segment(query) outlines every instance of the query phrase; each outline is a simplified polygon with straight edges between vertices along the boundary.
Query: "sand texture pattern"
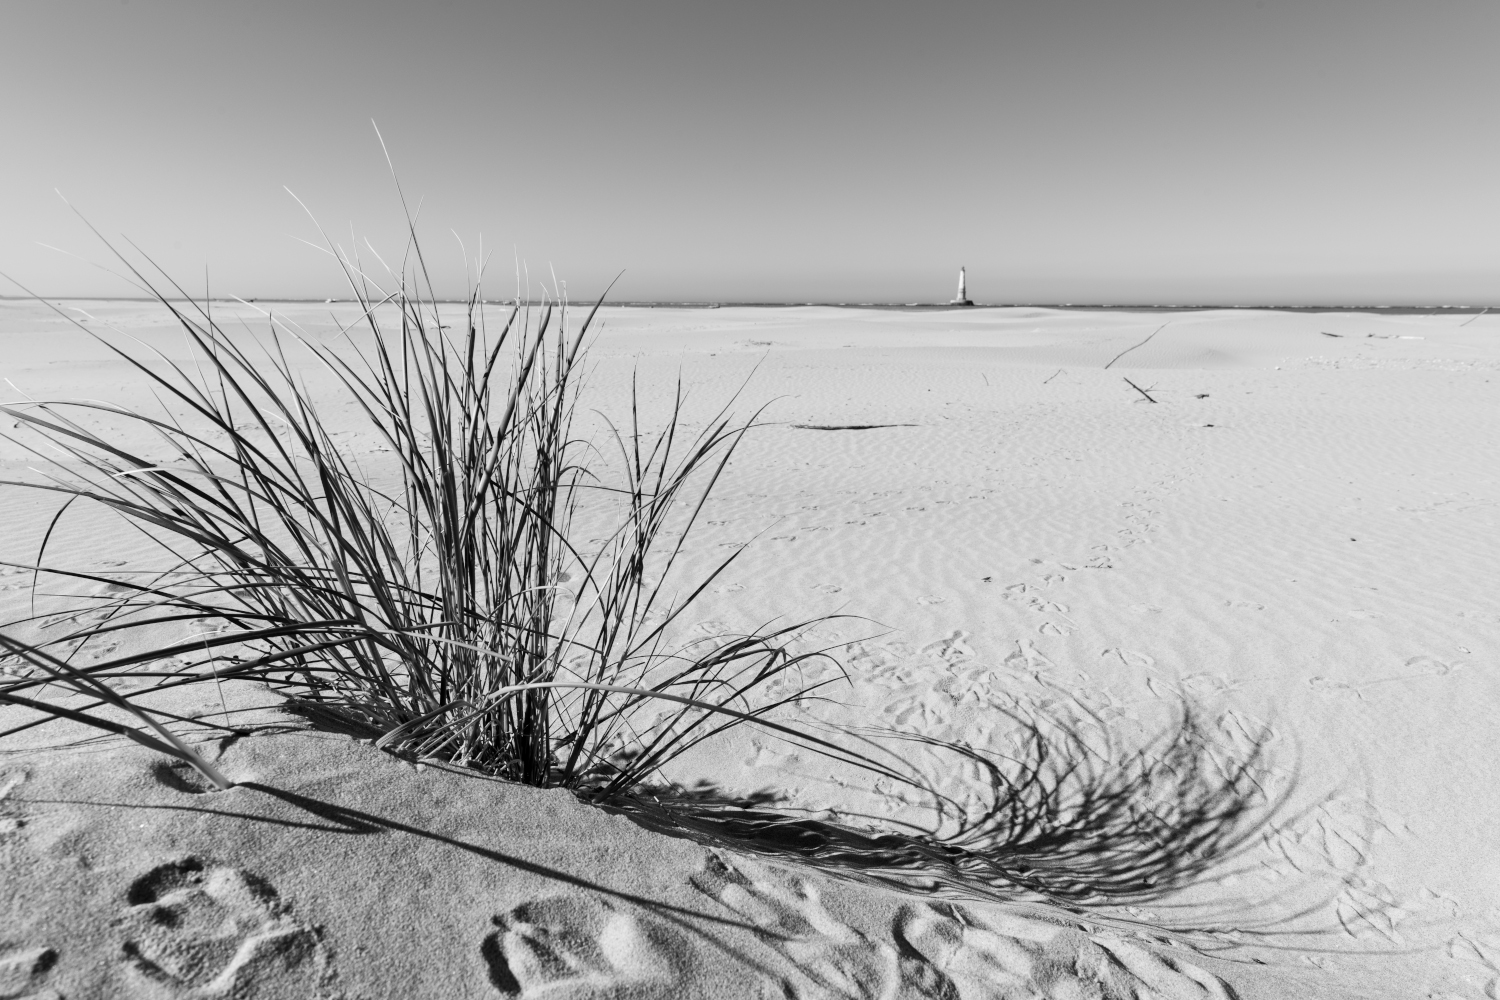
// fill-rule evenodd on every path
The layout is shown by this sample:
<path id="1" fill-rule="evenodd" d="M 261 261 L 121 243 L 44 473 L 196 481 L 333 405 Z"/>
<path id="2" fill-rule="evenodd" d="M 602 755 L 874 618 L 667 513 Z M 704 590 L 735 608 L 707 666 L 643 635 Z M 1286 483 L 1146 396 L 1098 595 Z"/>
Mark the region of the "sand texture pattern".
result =
<path id="1" fill-rule="evenodd" d="M 769 622 L 845 613 L 797 641 L 801 650 L 828 649 L 848 674 L 809 661 L 808 679 L 836 682 L 783 711 L 795 723 L 875 726 L 1012 753 L 1017 717 L 1069 718 L 1100 775 L 1122 774 L 1189 703 L 1197 713 L 1193 766 L 1227 775 L 1251 756 L 1269 811 L 1230 866 L 1155 898 L 1090 910 L 899 891 L 582 803 L 565 791 L 524 788 L 442 765 L 417 766 L 277 711 L 267 693 L 246 687 L 187 691 L 172 704 L 185 716 L 256 707 L 265 733 L 196 743 L 237 785 L 211 793 L 196 773 L 148 750 L 59 723 L 0 740 L 0 998 L 336 997 L 1277 998 L 1478 998 L 1500 996 L 1500 731 L 1492 724 L 1500 699 L 1500 454 L 1492 445 L 1500 384 L 1500 318 L 1353 313 L 606 308 L 591 353 L 584 407 L 618 416 L 636 379 L 650 423 L 680 376 L 689 391 L 689 430 L 740 390 L 739 410 L 768 404 L 683 545 L 685 579 L 740 554 L 687 615 L 682 639 L 740 633 Z M 745 796 L 768 789 L 780 806 L 863 830 L 934 823 L 931 798 L 852 775 L 764 733 L 745 728 L 674 763 L 673 780 Z M 150 406 L 145 385 L 38 304 L 0 302 L 0 374 L 25 394 Z M 108 515 L 77 508 L 53 536 L 51 560 L 130 570 L 148 566 L 152 547 Z M 0 489 L 0 559 L 30 563 L 58 505 L 42 494 Z M 182 359 L 186 350 L 156 306 L 86 301 L 63 306 Z M 912 746 L 907 758 L 946 801 L 978 809 L 986 778 Z M 350 410 L 329 413 L 335 440 L 379 481 L 388 458 Z M 0 568 L 3 621 L 30 613 L 31 574 Z M 310 330 L 331 329 L 327 306 L 275 306 Z M 6 478 L 28 478 L 37 462 L 0 440 Z M 94 583 L 53 581 L 39 603 L 88 595 Z M 597 436 L 604 425 L 581 411 L 579 433 Z M 122 651 L 84 648 L 79 662 Z"/>

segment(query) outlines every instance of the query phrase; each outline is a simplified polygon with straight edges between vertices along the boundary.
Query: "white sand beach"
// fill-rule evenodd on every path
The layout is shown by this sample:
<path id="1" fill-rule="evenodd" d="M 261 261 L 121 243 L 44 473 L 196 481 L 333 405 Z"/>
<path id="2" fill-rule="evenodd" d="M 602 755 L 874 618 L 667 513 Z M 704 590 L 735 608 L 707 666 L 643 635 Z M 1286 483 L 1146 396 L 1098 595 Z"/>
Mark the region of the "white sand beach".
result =
<path id="1" fill-rule="evenodd" d="M 675 836 L 552 790 L 531 789 L 444 765 L 417 765 L 275 711 L 273 697 L 244 685 L 183 693 L 182 715 L 257 705 L 264 733 L 197 744 L 237 786 L 219 793 L 161 754 L 60 721 L 0 740 L 0 998 L 211 997 L 766 997 L 1495 998 L 1500 989 L 1500 557 L 1500 452 L 1493 446 L 1500 381 L 1500 315 L 1353 312 L 604 307 L 591 348 L 578 425 L 589 435 L 628 417 L 634 377 L 649 422 L 661 421 L 678 378 L 689 392 L 682 426 L 695 430 L 729 402 L 743 418 L 763 409 L 684 543 L 684 580 L 740 554 L 690 609 L 686 632 L 714 635 L 838 613 L 797 647 L 828 650 L 849 674 L 787 714 L 1004 748 L 1014 711 L 1055 710 L 1089 720 L 1127 756 L 1190 702 L 1212 737 L 1206 758 L 1228 769 L 1262 746 L 1267 815 L 1229 869 L 1154 901 L 1096 914 L 909 893 L 840 878 L 838 872 Z M 824 760 L 748 727 L 677 762 L 672 778 L 744 793 L 773 788 L 787 807 L 919 822 L 923 804 L 888 788 L 854 788 Z M 41 303 L 0 301 L 0 377 L 4 400 L 66 398 L 152 406 L 145 380 Z M 54 532 L 48 561 L 144 569 L 151 546 L 108 514 L 78 508 Z M 61 312 L 186 360 L 182 338 L 161 306 L 133 301 L 59 301 Z M 0 560 L 31 565 L 58 504 L 36 491 L 0 486 Z M 317 336 L 352 316 L 348 304 L 214 305 L 226 330 L 264 330 L 267 308 Z M 346 407 L 326 415 L 340 445 L 380 476 L 379 445 Z M 32 574 L 0 567 L 0 623 L 30 614 Z M 2 478 L 34 479 L 38 461 L 0 440 Z M 969 776 L 937 769 L 933 787 L 961 799 Z M 0 730 L 22 716 L 3 706 Z"/>

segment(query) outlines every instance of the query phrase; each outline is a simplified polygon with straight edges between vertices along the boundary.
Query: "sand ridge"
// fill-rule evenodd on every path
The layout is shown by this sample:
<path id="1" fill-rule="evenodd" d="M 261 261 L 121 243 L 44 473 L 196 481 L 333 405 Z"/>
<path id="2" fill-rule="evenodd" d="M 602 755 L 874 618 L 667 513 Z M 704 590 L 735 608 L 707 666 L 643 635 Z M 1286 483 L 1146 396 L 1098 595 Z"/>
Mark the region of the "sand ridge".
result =
<path id="1" fill-rule="evenodd" d="M 1235 995 L 1181 951 L 1117 933 L 1092 931 L 1060 915 L 1045 920 L 991 906 L 906 900 L 652 834 L 560 793 L 533 790 L 434 767 L 416 768 L 341 737 L 291 732 L 234 741 L 216 759 L 240 783 L 232 792 L 210 792 L 190 773 L 138 748 L 94 749 L 7 758 L 4 904 L 12 915 L 0 968 L 10 996 L 276 997 L 495 996 L 1120 997 L 1215 998 Z"/>

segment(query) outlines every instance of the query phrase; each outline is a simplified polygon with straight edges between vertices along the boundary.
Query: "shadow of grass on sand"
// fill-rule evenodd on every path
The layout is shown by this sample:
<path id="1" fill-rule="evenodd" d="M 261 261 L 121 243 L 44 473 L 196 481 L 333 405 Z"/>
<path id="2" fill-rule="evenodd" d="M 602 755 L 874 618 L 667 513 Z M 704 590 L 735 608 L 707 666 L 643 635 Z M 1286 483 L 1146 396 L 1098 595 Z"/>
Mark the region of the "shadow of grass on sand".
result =
<path id="1" fill-rule="evenodd" d="M 1117 908 L 1159 906 L 1177 893 L 1236 872 L 1271 825 L 1285 820 L 1294 785 L 1268 792 L 1268 731 L 1253 736 L 1248 750 L 1230 758 L 1215 747 L 1201 718 L 1186 707 L 1153 738 L 1131 750 L 1109 729 L 1089 736 L 1077 722 L 1016 717 L 1018 750 L 1006 756 L 917 735 L 885 732 L 876 736 L 916 743 L 949 768 L 966 767 L 982 775 L 983 794 L 960 802 L 929 780 L 922 789 L 933 810 L 928 828 L 894 832 L 889 817 L 849 817 L 781 807 L 774 791 L 736 796 L 710 783 L 660 786 L 597 802 L 651 829 L 816 870 L 830 876 L 911 893 L 981 901 L 1045 904 L 1098 920 Z M 1192 922 L 1150 921 L 1160 929 L 1185 933 L 1222 929 L 1203 924 L 1201 906 Z M 1237 919 L 1229 920 L 1236 931 L 1248 930 Z"/>
<path id="2" fill-rule="evenodd" d="M 32 437 L 16 442 L 53 463 L 52 478 L 7 485 L 52 493 L 61 503 L 27 571 L 99 588 L 68 607 L 0 625 L 0 702 L 30 714 L 0 736 L 61 718 L 133 740 L 193 768 L 215 788 L 233 784 L 170 728 L 197 721 L 145 706 L 148 695 L 236 678 L 267 684 L 316 724 L 363 728 L 379 747 L 416 761 L 438 760 L 541 787 L 562 787 L 652 828 L 904 891 L 1087 908 L 1154 903 L 1231 865 L 1286 802 L 1265 792 L 1264 733 L 1247 753 L 1224 756 L 1191 711 L 1146 745 L 1128 749 L 1106 725 L 1099 737 L 1064 719 L 1020 718 L 1007 756 L 909 733 L 842 730 L 826 739 L 768 717 L 832 680 L 780 688 L 812 655 L 788 651 L 802 625 L 770 628 L 673 653 L 665 636 L 736 555 L 676 591 L 664 583 L 713 487 L 749 428 L 719 411 L 693 436 L 682 435 L 683 388 L 663 399 L 665 428 L 652 435 L 632 393 L 629 421 L 609 428 L 620 457 L 590 472 L 591 446 L 571 430 L 592 313 L 570 327 L 564 303 L 516 301 L 501 324 L 488 325 L 477 281 L 453 333 L 414 271 L 387 275 L 388 291 L 333 247 L 362 311 L 333 341 L 269 321 L 264 343 L 229 335 L 207 305 L 187 307 L 154 293 L 191 342 L 194 363 L 156 362 L 75 321 L 160 393 L 161 413 L 68 399 L 0 404 Z M 703 741 L 745 723 L 880 780 L 900 782 L 935 809 L 930 829 L 878 817 L 801 813 L 766 795 L 746 801 L 711 785 L 683 788 L 658 782 L 661 770 Z M 161 567 L 143 575 L 48 566 L 47 545 L 70 504 L 110 509 L 159 544 Z M 361 429 L 399 461 L 398 488 L 377 490 L 341 434 L 319 416 L 335 401 L 361 415 Z M 960 799 L 896 752 L 918 748 L 978 776 L 977 791 Z M 187 642 L 87 661 L 79 653 L 167 627 L 199 629 Z M 583 547 L 571 517 L 586 497 L 615 515 L 617 527 Z M 92 426 L 103 417 L 155 435 L 152 451 L 135 452 Z M 312 390 L 300 373 L 304 365 L 329 373 L 328 397 Z M 85 699 L 68 705 L 43 694 L 50 687 Z M 57 627 L 40 645 L 21 639 Z M 146 291 L 155 287 L 122 257 Z"/>

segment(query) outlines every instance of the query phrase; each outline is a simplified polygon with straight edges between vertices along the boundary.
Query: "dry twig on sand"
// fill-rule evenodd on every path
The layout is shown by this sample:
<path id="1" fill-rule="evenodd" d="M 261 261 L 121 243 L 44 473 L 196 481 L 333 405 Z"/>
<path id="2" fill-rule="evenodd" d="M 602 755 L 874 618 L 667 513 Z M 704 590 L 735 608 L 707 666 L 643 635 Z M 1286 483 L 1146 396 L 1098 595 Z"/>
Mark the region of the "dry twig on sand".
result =
<path id="1" fill-rule="evenodd" d="M 1104 367 L 1105 371 L 1127 354 L 1136 349 L 1143 346 L 1169 325 L 1171 321 L 1169 321 L 1160 326 L 1145 338 L 1141 341 L 1122 351 L 1109 361 Z"/>

